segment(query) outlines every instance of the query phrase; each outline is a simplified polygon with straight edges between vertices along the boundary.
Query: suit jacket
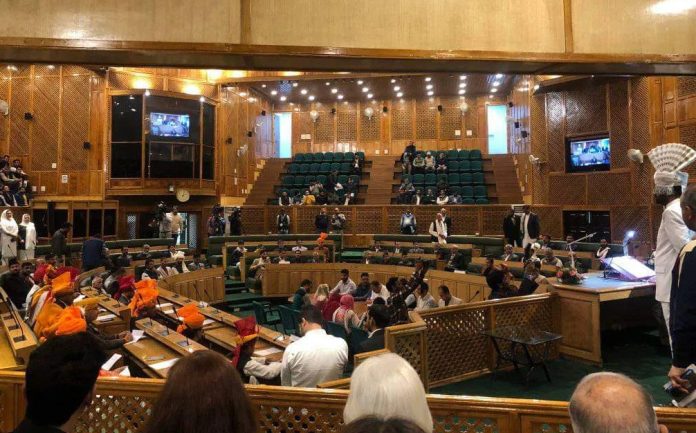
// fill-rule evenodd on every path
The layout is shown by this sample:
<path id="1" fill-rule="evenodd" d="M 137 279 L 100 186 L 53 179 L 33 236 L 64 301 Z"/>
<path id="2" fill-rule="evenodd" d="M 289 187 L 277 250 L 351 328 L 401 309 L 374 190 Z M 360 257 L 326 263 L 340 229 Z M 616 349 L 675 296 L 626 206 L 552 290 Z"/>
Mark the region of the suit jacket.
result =
<path id="1" fill-rule="evenodd" d="M 671 285 L 669 329 L 672 340 L 672 365 L 677 367 L 685 368 L 696 361 L 696 322 L 696 295 L 693 289 L 696 284 L 696 241 L 692 241 L 685 245 L 679 255 L 678 261 L 673 269 Z"/>
<path id="2" fill-rule="evenodd" d="M 519 218 L 515 215 L 509 217 L 505 216 L 503 223 L 503 227 L 504 237 L 507 239 L 518 239 L 520 234 L 520 222 Z"/>
<path id="3" fill-rule="evenodd" d="M 540 235 L 540 223 L 538 215 L 534 213 L 530 212 L 528 220 L 527 227 L 528 234 L 530 238 L 538 238 Z M 519 228 L 524 220 L 524 215 L 521 215 L 518 220 L 519 222 L 518 226 Z"/>
<path id="4" fill-rule="evenodd" d="M 384 349 L 385 345 L 384 336 L 384 329 L 380 329 L 375 331 L 373 335 L 369 338 L 360 343 L 359 348 L 359 353 L 369 352 L 372 351 Z"/>

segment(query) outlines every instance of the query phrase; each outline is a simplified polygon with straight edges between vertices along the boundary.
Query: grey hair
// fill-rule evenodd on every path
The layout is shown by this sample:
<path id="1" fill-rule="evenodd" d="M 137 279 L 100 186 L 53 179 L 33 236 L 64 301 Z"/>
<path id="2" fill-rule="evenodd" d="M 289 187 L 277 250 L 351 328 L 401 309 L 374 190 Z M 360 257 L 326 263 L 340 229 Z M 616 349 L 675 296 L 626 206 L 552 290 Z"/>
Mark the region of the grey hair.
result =
<path id="1" fill-rule="evenodd" d="M 612 433 L 616 432 L 629 433 L 658 433 L 659 429 L 652 399 L 643 387 L 625 375 L 609 372 L 601 372 L 588 375 L 580 381 L 571 397 L 569 405 L 569 413 L 574 433 Z"/>

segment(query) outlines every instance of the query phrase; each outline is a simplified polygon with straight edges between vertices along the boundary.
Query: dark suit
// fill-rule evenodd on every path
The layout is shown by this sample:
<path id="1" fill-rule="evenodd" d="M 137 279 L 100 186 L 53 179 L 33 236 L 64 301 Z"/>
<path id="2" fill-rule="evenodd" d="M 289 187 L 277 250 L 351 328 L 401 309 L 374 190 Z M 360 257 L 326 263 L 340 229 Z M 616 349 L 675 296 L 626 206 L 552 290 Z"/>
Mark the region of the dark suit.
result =
<path id="1" fill-rule="evenodd" d="M 384 338 L 384 329 L 380 329 L 375 331 L 373 335 L 362 342 L 359 347 L 359 353 L 369 352 L 372 351 L 384 349 L 385 345 Z"/>
<path id="2" fill-rule="evenodd" d="M 535 239 L 539 237 L 541 229 L 540 228 L 540 223 L 538 215 L 534 213 L 530 212 L 528 219 L 527 228 L 528 232 L 528 236 Z M 518 228 L 524 220 L 525 215 L 524 214 L 517 220 L 519 221 Z"/>
<path id="3" fill-rule="evenodd" d="M 510 216 L 505 216 L 503 224 L 503 230 L 506 243 L 508 243 L 514 246 L 520 246 L 521 242 L 520 235 L 520 221 L 518 217 L 514 215 Z"/>

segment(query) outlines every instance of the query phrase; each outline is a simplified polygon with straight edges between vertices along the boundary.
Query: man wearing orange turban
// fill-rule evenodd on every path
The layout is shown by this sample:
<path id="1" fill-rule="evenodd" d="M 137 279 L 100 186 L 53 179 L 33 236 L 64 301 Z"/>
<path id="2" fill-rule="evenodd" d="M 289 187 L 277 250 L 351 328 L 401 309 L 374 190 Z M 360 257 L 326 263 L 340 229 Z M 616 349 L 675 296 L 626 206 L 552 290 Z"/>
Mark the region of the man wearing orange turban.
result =
<path id="1" fill-rule="evenodd" d="M 200 312 L 198 306 L 194 303 L 190 303 L 178 309 L 177 312 L 183 323 L 177 327 L 177 332 L 180 333 L 188 338 L 198 342 L 202 341 L 203 333 L 202 329 L 205 318 Z"/>
<path id="2" fill-rule="evenodd" d="M 45 291 L 39 291 L 32 300 L 32 307 L 34 310 L 31 315 L 35 317 L 34 332 L 39 338 L 46 337 L 44 330 L 54 324 L 63 310 L 72 305 L 75 295 L 73 288 L 73 284 L 70 278 L 70 273 L 65 273 L 53 279 L 52 284 L 44 288 Z"/>
<path id="3" fill-rule="evenodd" d="M 238 333 L 237 343 L 232 361 L 240 375 L 246 383 L 260 381 L 267 384 L 279 384 L 279 378 L 282 364 L 279 362 L 271 362 L 267 364 L 264 358 L 254 358 L 253 355 L 258 335 L 259 329 L 253 316 L 236 321 L 234 325 Z"/>
<path id="4" fill-rule="evenodd" d="M 115 350 L 121 347 L 126 343 L 132 341 L 132 335 L 128 330 L 115 335 L 111 335 L 103 333 L 96 327 L 93 324 L 99 315 L 99 298 L 91 297 L 74 303 L 74 305 L 84 309 L 84 317 L 87 324 L 87 331 L 96 337 L 99 341 L 102 348 L 107 351 Z"/>
<path id="5" fill-rule="evenodd" d="M 142 280 L 134 284 L 135 288 L 135 292 L 129 306 L 133 318 L 138 319 L 145 317 L 151 317 L 153 316 L 159 293 L 157 286 L 157 280 L 150 279 L 146 280 Z"/>

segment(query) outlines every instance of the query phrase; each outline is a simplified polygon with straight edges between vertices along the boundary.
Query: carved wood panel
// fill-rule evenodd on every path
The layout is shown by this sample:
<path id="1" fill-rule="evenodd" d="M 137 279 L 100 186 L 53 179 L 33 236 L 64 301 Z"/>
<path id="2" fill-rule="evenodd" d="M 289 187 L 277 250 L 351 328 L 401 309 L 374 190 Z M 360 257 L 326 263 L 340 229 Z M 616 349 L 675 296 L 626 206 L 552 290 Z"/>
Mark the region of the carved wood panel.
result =
<path id="1" fill-rule="evenodd" d="M 507 215 L 509 207 L 503 206 L 499 207 L 487 207 L 482 209 L 482 223 L 481 235 L 485 236 L 496 235 L 503 235 L 502 225 L 504 217 Z"/>
<path id="2" fill-rule="evenodd" d="M 373 115 L 369 120 L 368 117 L 364 115 L 363 111 L 355 114 L 358 116 L 358 121 L 360 125 L 360 142 L 369 141 L 376 141 L 380 140 L 381 136 L 381 116 L 377 115 Z"/>
<path id="3" fill-rule="evenodd" d="M 62 137 L 61 144 L 62 168 L 66 170 L 83 170 L 87 168 L 89 151 L 83 148 L 83 143 L 89 140 L 89 127 L 90 107 L 89 103 L 90 93 L 90 75 L 68 75 L 64 74 L 63 80 L 62 113 Z"/>
<path id="4" fill-rule="evenodd" d="M 35 96 L 34 110 L 35 118 L 33 122 L 33 147 L 36 152 L 41 152 L 42 157 L 32 159 L 31 170 L 40 170 L 44 171 L 53 170 L 52 163 L 58 163 L 59 132 L 60 88 L 60 76 L 41 76 L 34 79 Z M 69 113 L 64 112 L 64 115 Z"/>
<path id="5" fill-rule="evenodd" d="M 650 208 L 647 206 L 628 206 L 624 207 L 616 206 L 611 208 L 610 214 L 612 241 L 617 243 L 621 243 L 626 232 L 633 229 L 636 233 L 636 242 L 651 242 Z"/>
<path id="6" fill-rule="evenodd" d="M 334 116 L 328 111 L 318 111 L 319 117 L 314 123 L 315 128 L 315 132 L 314 143 L 324 143 L 333 144 L 335 139 L 334 128 Z"/>
<path id="7" fill-rule="evenodd" d="M 607 130 L 606 89 L 605 85 L 599 86 L 593 83 L 589 83 L 576 90 L 566 92 L 565 99 L 566 135 L 574 135 Z"/>
<path id="8" fill-rule="evenodd" d="M 9 149 L 11 154 L 20 156 L 29 155 L 30 129 L 30 121 L 24 119 L 24 114 L 31 111 L 31 106 L 30 102 L 31 94 L 31 78 L 12 78 L 11 83 L 11 101 L 10 99 L 11 108 L 9 117 L 10 127 L 10 145 Z"/>
<path id="9" fill-rule="evenodd" d="M 536 157 L 548 162 L 546 119 L 546 99 L 545 95 L 531 96 L 530 103 L 531 131 L 531 151 Z M 543 181 L 544 175 L 548 173 L 549 164 L 545 164 L 540 167 L 531 167 L 532 198 L 534 203 L 548 203 L 547 194 L 548 182 Z"/>
<path id="10" fill-rule="evenodd" d="M 549 204 L 560 205 L 577 205 L 586 204 L 586 175 L 560 174 L 555 174 L 544 179 L 549 185 Z"/>
<path id="11" fill-rule="evenodd" d="M 462 120 L 461 110 L 457 107 L 443 107 L 440 118 L 440 140 L 460 140 L 463 134 L 462 129 Z M 460 130 L 460 137 L 456 136 L 455 131 Z"/>
<path id="12" fill-rule="evenodd" d="M 690 76 L 683 77 L 677 77 L 676 82 L 677 80 L 677 93 L 679 97 L 691 95 L 696 95 L 696 77 Z"/>
<path id="13" fill-rule="evenodd" d="M 412 106 L 410 103 L 405 103 L 397 102 L 392 104 L 391 119 L 391 135 L 393 140 L 410 140 L 414 138 L 412 121 L 413 117 Z"/>
<path id="14" fill-rule="evenodd" d="M 379 233 L 383 231 L 382 222 L 382 207 L 364 207 L 362 206 L 355 209 L 355 224 L 353 233 Z"/>
<path id="15" fill-rule="evenodd" d="M 588 182 L 588 199 L 591 204 L 596 205 L 628 205 L 632 204 L 631 189 L 631 178 L 630 173 L 614 173 L 606 172 L 604 173 L 597 173 L 587 176 Z"/>
<path id="16" fill-rule="evenodd" d="M 6 146 L 7 136 L 9 128 L 9 116 L 0 116 L 0 148 L 3 149 L 7 148 Z M 9 85 L 10 81 L 6 77 L 1 74 L 4 72 L 0 72 L 0 99 L 5 101 L 9 101 Z M 5 71 L 5 69 L 0 66 L 0 71 Z"/>
<path id="17" fill-rule="evenodd" d="M 438 112 L 436 102 L 429 102 L 429 100 L 419 100 L 416 104 L 416 140 L 436 139 L 437 137 L 436 125 Z"/>
<path id="18" fill-rule="evenodd" d="M 301 137 L 304 134 L 313 134 L 312 123 L 308 112 L 301 111 L 303 112 L 292 112 L 292 125 L 293 145 L 302 142 L 308 142 L 308 140 L 302 140 Z"/>
<path id="19" fill-rule="evenodd" d="M 531 210 L 539 216 L 541 229 L 541 233 L 548 234 L 557 239 L 563 237 L 563 217 L 561 208 L 557 207 L 533 207 Z"/>
<path id="20" fill-rule="evenodd" d="M 611 145 L 611 164 L 612 168 L 622 168 L 628 165 L 627 151 L 629 148 L 629 119 L 628 96 L 628 81 L 622 81 L 609 84 L 610 121 L 609 125 Z"/>
<path id="21" fill-rule="evenodd" d="M 562 93 L 548 93 L 546 99 L 547 135 L 547 140 L 549 151 L 547 156 L 549 171 L 565 171 L 565 153 L 563 149 L 565 145 L 565 138 L 564 117 L 565 111 L 563 97 Z"/>
<path id="22" fill-rule="evenodd" d="M 357 113 L 354 107 L 346 107 L 338 110 L 336 115 L 337 129 L 337 142 L 353 142 L 357 141 Z"/>

